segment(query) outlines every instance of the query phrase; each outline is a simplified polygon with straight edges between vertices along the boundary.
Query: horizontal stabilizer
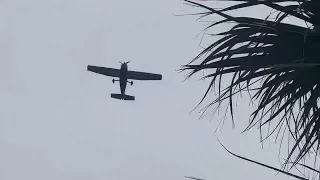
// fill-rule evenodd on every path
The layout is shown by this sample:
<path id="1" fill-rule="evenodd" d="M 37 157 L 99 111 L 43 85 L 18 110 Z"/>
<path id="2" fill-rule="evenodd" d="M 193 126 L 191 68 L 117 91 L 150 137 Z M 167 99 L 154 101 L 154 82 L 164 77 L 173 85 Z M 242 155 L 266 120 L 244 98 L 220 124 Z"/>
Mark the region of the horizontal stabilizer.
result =
<path id="1" fill-rule="evenodd" d="M 122 94 L 111 94 L 111 97 L 116 99 L 123 100 L 135 100 L 135 97 L 133 96 Z"/>

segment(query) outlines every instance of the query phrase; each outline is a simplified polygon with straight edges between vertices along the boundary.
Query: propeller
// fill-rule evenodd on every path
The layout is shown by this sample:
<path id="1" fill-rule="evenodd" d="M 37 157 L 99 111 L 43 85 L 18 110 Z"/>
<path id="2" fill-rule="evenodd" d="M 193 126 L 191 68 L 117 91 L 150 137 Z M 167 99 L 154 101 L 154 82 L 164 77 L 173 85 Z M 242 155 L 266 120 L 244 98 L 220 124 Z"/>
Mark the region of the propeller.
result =
<path id="1" fill-rule="evenodd" d="M 128 62 L 124 62 L 126 64 L 127 64 L 132 61 L 126 61 Z M 121 64 L 123 64 L 124 63 L 123 62 L 117 61 Z"/>

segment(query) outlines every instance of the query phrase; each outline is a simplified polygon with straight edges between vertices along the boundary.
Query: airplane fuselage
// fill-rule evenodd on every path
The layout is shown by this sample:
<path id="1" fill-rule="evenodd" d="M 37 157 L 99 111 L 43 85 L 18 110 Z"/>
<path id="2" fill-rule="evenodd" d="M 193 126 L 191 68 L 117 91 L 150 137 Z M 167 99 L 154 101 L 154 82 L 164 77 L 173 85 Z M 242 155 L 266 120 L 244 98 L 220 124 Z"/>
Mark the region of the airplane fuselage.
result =
<path id="1" fill-rule="evenodd" d="M 127 74 L 128 68 L 126 63 L 123 63 L 122 65 L 121 63 L 120 74 L 119 80 L 121 93 L 123 96 L 125 93 L 127 82 Z"/>
<path id="2" fill-rule="evenodd" d="M 131 86 L 133 85 L 133 81 L 128 81 L 129 80 L 127 79 L 138 80 L 162 80 L 162 76 L 163 75 L 144 72 L 134 71 L 129 71 L 127 65 L 130 61 L 122 63 L 120 69 L 109 68 L 90 65 L 87 66 L 87 70 L 96 73 L 107 76 L 115 77 L 120 79 L 112 79 L 112 83 L 114 83 L 117 81 L 119 81 L 120 88 L 121 94 L 111 93 L 111 98 L 113 98 L 121 100 L 135 100 L 135 97 L 130 95 L 125 94 L 127 83 L 129 82 Z"/>

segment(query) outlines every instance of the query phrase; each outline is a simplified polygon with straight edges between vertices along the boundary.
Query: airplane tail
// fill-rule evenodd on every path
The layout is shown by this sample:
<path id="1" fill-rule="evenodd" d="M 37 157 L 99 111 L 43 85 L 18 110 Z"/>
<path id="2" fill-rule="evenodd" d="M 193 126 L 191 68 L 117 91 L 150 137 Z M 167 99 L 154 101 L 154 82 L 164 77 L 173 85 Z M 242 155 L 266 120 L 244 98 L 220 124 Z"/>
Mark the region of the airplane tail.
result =
<path id="1" fill-rule="evenodd" d="M 111 97 L 116 99 L 123 100 L 135 100 L 135 97 L 133 96 L 127 95 L 123 94 L 125 95 L 121 94 L 111 94 Z"/>

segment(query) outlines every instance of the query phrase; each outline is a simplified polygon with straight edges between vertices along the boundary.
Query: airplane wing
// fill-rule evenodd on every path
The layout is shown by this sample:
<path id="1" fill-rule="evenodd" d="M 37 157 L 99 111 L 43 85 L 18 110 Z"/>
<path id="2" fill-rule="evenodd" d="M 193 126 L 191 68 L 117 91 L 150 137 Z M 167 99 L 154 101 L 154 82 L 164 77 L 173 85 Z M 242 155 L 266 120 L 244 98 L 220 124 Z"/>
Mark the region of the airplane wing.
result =
<path id="1" fill-rule="evenodd" d="M 89 65 L 87 66 L 87 70 L 95 73 L 101 74 L 107 76 L 116 77 L 120 77 L 120 70 L 118 69 L 109 68 L 103 67 L 101 67 Z"/>
<path id="2" fill-rule="evenodd" d="M 139 80 L 162 80 L 162 75 L 158 74 L 148 73 L 144 72 L 132 71 L 128 71 L 127 73 L 127 77 L 128 79 Z"/>

